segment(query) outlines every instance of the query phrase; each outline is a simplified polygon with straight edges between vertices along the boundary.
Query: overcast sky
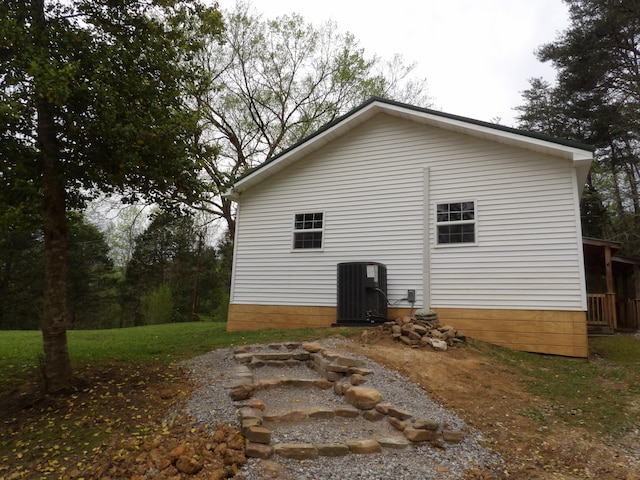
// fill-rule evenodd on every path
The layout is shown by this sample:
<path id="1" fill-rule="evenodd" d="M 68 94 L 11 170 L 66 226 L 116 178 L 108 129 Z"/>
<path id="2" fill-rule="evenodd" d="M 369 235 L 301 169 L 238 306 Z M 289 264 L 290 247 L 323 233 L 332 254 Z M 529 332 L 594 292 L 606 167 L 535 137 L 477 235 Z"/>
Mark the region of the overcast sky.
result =
<path id="1" fill-rule="evenodd" d="M 556 74 L 550 65 L 540 63 L 533 53 L 540 45 L 554 40 L 568 25 L 568 9 L 561 0 L 394 0 L 390 1 L 340 0 L 250 0 L 256 11 L 269 18 L 284 14 L 299 13 L 308 21 L 318 24 L 329 19 L 336 21 L 340 30 L 353 33 L 367 54 L 390 58 L 396 53 L 402 53 L 406 63 L 417 63 L 417 76 L 427 78 L 429 93 L 433 100 L 433 108 L 449 113 L 486 121 L 499 118 L 502 125 L 515 126 L 515 107 L 522 103 L 521 92 L 527 88 L 529 77 L 542 77 L 552 82 Z M 233 9 L 236 0 L 219 0 L 222 10 Z"/>

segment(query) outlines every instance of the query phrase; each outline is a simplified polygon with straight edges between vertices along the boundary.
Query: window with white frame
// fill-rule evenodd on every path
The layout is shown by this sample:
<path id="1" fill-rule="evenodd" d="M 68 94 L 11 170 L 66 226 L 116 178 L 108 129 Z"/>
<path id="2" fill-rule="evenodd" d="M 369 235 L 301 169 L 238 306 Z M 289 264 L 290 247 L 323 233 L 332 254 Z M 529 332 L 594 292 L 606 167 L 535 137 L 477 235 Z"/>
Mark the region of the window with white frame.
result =
<path id="1" fill-rule="evenodd" d="M 436 209 L 437 245 L 476 243 L 476 206 L 474 201 L 468 202 L 438 203 Z"/>
<path id="2" fill-rule="evenodd" d="M 323 212 L 315 212 L 313 213 L 303 213 L 294 215 L 293 246 L 293 250 L 308 249 L 322 249 L 324 216 Z"/>

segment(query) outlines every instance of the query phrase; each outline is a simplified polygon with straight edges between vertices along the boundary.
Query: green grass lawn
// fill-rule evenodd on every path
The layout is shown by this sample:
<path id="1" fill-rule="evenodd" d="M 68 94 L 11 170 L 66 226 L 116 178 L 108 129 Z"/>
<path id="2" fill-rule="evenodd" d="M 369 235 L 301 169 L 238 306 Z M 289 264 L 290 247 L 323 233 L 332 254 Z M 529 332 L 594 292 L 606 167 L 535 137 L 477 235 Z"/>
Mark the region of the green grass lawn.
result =
<path id="1" fill-rule="evenodd" d="M 310 340 L 338 334 L 348 336 L 355 330 L 346 328 L 327 328 L 284 330 L 267 330 L 236 332 L 226 332 L 226 323 L 212 322 L 195 322 L 193 323 L 178 323 L 105 330 L 80 330 L 68 332 L 68 341 L 71 360 L 74 367 L 100 364 L 111 361 L 157 363 L 169 364 L 177 360 L 195 356 L 215 349 L 257 343 L 288 341 Z M 40 331 L 0 331 L 0 388 L 18 383 L 38 375 L 39 358 L 42 353 L 42 339 Z"/>
<path id="2" fill-rule="evenodd" d="M 522 413 L 545 423 L 552 423 L 559 420 L 573 426 L 578 426 L 597 433 L 618 434 L 630 428 L 639 426 L 630 407 L 640 399 L 640 340 L 628 335 L 589 338 L 590 360 L 518 352 L 491 347 L 482 349 L 486 355 L 501 362 L 504 366 L 521 375 L 527 391 L 543 400 L 544 405 Z"/>

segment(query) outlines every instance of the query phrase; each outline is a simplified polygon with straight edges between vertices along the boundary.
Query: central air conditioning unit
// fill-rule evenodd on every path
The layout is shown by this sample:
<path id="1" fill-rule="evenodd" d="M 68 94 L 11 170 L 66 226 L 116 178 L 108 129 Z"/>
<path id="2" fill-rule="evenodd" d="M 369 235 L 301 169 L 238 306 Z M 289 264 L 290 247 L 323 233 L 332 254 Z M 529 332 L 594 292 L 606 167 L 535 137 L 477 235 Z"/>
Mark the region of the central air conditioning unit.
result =
<path id="1" fill-rule="evenodd" d="M 350 262 L 337 264 L 337 325 L 353 325 L 368 324 L 386 321 L 387 311 L 387 273 L 386 266 L 380 263 L 372 262 Z"/>

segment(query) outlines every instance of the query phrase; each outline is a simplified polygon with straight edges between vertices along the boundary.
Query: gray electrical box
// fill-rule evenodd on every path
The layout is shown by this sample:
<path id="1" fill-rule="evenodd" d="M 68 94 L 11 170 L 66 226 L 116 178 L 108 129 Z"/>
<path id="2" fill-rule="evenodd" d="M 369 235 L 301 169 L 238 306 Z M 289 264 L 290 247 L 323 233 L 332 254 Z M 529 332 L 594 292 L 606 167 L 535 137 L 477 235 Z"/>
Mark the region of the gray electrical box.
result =
<path id="1" fill-rule="evenodd" d="M 355 325 L 382 322 L 386 320 L 387 312 L 387 273 L 386 266 L 380 263 L 372 262 L 350 262 L 337 264 L 337 325 Z"/>

